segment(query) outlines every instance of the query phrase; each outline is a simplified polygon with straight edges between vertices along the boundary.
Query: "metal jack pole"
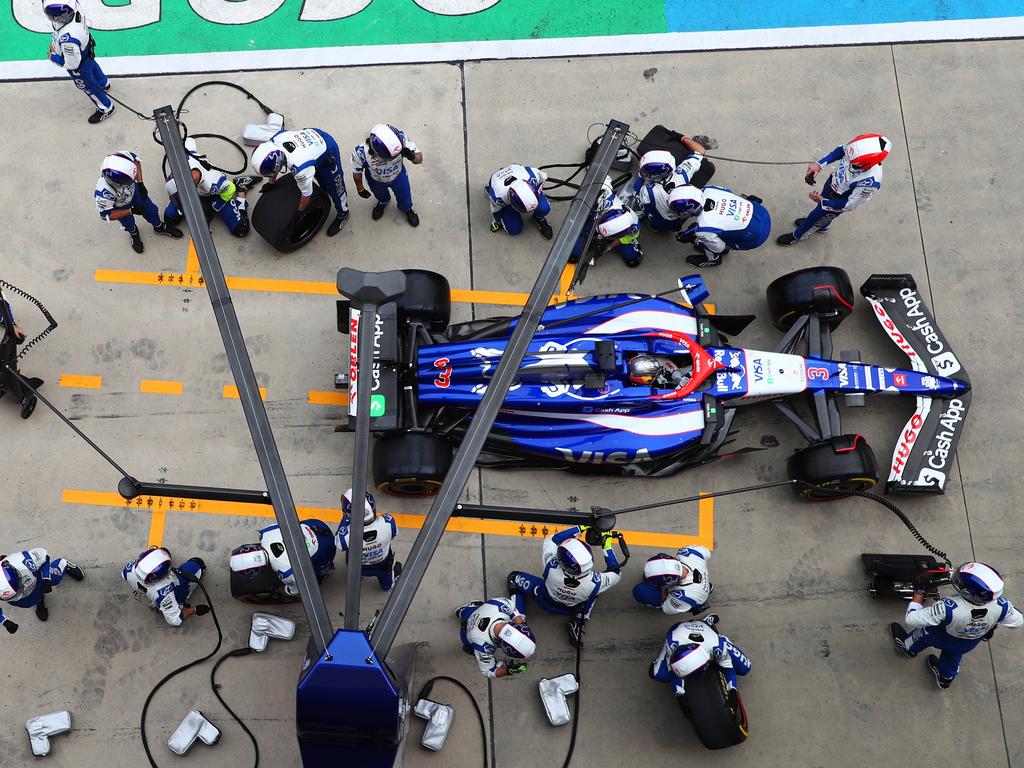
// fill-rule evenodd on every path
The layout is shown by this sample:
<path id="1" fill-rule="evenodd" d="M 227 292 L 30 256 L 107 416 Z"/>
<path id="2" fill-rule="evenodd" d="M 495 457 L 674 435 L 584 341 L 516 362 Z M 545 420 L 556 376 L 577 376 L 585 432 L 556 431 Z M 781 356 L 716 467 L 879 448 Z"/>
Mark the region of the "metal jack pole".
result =
<path id="1" fill-rule="evenodd" d="M 371 635 L 374 655 L 383 660 L 387 656 L 476 461 L 551 297 L 557 290 L 561 273 L 567 263 L 575 242 L 592 210 L 602 183 L 630 126 L 619 121 L 611 120 L 577 194 L 558 233 L 487 390 L 476 410 L 450 469 L 408 557 L 401 578 L 397 583 Z"/>
<path id="2" fill-rule="evenodd" d="M 293 570 L 311 633 L 311 642 L 319 655 L 325 651 L 333 634 L 333 628 L 312 567 L 286 476 L 259 390 L 220 262 L 202 208 L 172 108 L 167 106 L 155 110 L 154 116 L 196 250 L 226 353 L 275 514 Z"/>

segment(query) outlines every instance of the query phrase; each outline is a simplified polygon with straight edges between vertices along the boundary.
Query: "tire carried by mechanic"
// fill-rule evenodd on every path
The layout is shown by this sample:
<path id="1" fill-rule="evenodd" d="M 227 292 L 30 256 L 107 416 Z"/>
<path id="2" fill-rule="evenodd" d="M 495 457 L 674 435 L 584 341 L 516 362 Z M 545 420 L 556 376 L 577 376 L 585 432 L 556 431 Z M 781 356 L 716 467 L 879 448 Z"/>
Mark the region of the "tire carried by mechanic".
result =
<path id="1" fill-rule="evenodd" d="M 746 740 L 749 732 L 749 725 L 740 693 L 735 689 L 729 690 L 725 676 L 719 669 L 709 669 L 703 674 L 687 679 L 685 693 L 677 698 L 680 707 L 704 747 L 710 750 L 722 749 L 737 745 Z"/>
<path id="2" fill-rule="evenodd" d="M 842 268 L 827 266 L 806 268 L 781 276 L 767 286 L 766 295 L 773 324 L 782 331 L 788 330 L 802 314 L 818 314 L 832 331 L 854 310 L 854 292 L 848 275 Z"/>
<path id="3" fill-rule="evenodd" d="M 878 482 L 878 469 L 874 453 L 862 435 L 844 435 L 815 443 L 794 453 L 787 461 L 787 470 L 790 480 L 797 481 L 793 485 L 794 492 L 803 499 L 810 501 L 827 501 L 843 498 L 853 491 L 867 491 Z"/>
<path id="4" fill-rule="evenodd" d="M 279 179 L 269 190 L 265 187 L 251 213 L 251 226 L 265 240 L 280 253 L 291 253 L 308 244 L 323 226 L 331 210 L 331 200 L 323 189 L 315 185 L 312 197 L 304 211 L 298 211 L 300 192 L 292 176 L 288 175 Z"/>
<path id="5" fill-rule="evenodd" d="M 406 321 L 413 320 L 422 321 L 432 332 L 443 333 L 449 324 L 451 312 L 451 290 L 447 278 L 435 272 L 418 269 L 403 269 L 403 273 L 406 277 L 406 290 L 396 300 L 401 319 Z"/>
<path id="6" fill-rule="evenodd" d="M 440 488 L 451 464 L 453 452 L 451 443 L 442 436 L 420 432 L 410 432 L 385 435 L 375 442 L 373 451 L 372 472 L 373 482 L 379 490 L 398 496 L 427 496 L 436 494 Z"/>

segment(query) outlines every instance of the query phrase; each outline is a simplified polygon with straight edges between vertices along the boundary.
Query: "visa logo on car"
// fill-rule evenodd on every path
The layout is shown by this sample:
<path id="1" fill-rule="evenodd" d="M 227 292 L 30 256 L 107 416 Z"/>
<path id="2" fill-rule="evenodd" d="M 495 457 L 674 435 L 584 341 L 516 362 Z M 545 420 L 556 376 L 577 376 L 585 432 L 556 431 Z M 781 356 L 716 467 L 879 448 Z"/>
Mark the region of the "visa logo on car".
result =
<path id="1" fill-rule="evenodd" d="M 555 447 L 566 462 L 580 464 L 623 464 L 633 461 L 651 460 L 649 452 L 645 447 L 634 452 L 628 451 L 614 451 L 606 453 L 601 451 L 580 451 L 578 454 L 572 450 L 567 448 Z"/>
<path id="2" fill-rule="evenodd" d="M 766 373 L 767 365 L 765 360 L 761 358 L 754 358 L 752 361 L 752 368 L 755 382 L 758 383 L 764 382 L 770 385 L 774 383 L 773 379 Z"/>

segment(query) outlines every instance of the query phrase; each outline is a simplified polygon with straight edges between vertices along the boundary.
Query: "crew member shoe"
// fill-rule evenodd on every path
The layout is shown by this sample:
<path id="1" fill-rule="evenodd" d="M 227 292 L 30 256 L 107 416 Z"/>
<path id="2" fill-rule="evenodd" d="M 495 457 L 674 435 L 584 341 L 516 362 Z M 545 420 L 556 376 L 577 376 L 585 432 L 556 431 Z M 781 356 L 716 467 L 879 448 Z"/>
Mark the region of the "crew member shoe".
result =
<path id="1" fill-rule="evenodd" d="M 64 570 L 65 575 L 66 575 L 77 581 L 84 581 L 84 571 L 77 564 L 67 561 L 67 564 Z"/>
<path id="2" fill-rule="evenodd" d="M 691 265 L 699 268 L 720 266 L 722 259 L 721 254 L 709 255 L 699 253 L 688 255 L 686 260 Z"/>
<path id="3" fill-rule="evenodd" d="M 109 92 L 111 85 L 109 81 L 106 85 L 104 85 L 102 89 L 106 92 Z"/>
<path id="4" fill-rule="evenodd" d="M 336 235 L 345 227 L 350 215 L 348 211 L 338 214 L 333 222 L 329 226 L 326 232 L 327 237 L 332 237 Z"/>
<path id="5" fill-rule="evenodd" d="M 549 240 L 553 238 L 553 230 L 551 226 L 545 218 L 534 217 L 542 237 Z"/>
<path id="6" fill-rule="evenodd" d="M 396 581 L 400 578 L 403 570 L 403 564 L 399 561 L 395 561 L 393 568 L 393 580 Z"/>
<path id="7" fill-rule="evenodd" d="M 793 244 L 797 241 L 796 237 L 791 233 L 787 233 L 778 237 L 776 240 L 776 244 L 780 246 L 789 246 Z"/>
<path id="8" fill-rule="evenodd" d="M 413 210 L 411 209 L 405 212 L 408 223 L 413 227 L 418 227 L 420 222 L 419 215 Z"/>
<path id="9" fill-rule="evenodd" d="M 144 251 L 144 246 L 138 230 L 133 233 L 130 233 L 132 249 L 138 254 L 142 254 Z"/>
<path id="10" fill-rule="evenodd" d="M 635 268 L 640 266 L 644 258 L 644 254 L 638 248 L 635 258 L 626 260 L 623 261 L 625 265 L 630 268 Z"/>
<path id="11" fill-rule="evenodd" d="M 938 669 L 938 656 L 932 654 L 927 657 L 927 665 L 934 675 L 938 688 L 945 690 L 949 688 L 953 680 L 952 678 L 946 678 L 941 676 Z"/>
<path id="12" fill-rule="evenodd" d="M 372 211 L 372 216 L 373 220 L 377 220 L 381 219 L 384 214 L 387 204 L 378 202 L 374 207 Z"/>
<path id="13" fill-rule="evenodd" d="M 705 623 L 709 626 L 713 628 L 719 624 L 720 618 L 717 614 L 711 613 L 701 619 Z"/>
<path id="14" fill-rule="evenodd" d="M 97 124 L 105 120 L 113 114 L 116 108 L 116 106 L 112 104 L 110 109 L 105 111 L 101 110 L 98 110 L 87 119 L 90 124 Z"/>
<path id="15" fill-rule="evenodd" d="M 916 657 L 917 653 L 911 652 L 908 650 L 905 642 L 907 635 L 903 627 L 898 623 L 893 622 L 889 626 L 890 632 L 895 647 L 898 653 L 909 658 Z"/>
<path id="16" fill-rule="evenodd" d="M 162 223 L 159 227 L 154 227 L 154 233 L 158 235 L 167 236 L 173 239 L 180 239 L 183 237 L 183 233 L 179 228 Z"/>
<path id="17" fill-rule="evenodd" d="M 46 606 L 44 601 L 41 600 L 35 607 L 35 611 L 38 619 L 43 622 L 46 622 L 48 618 L 48 610 Z"/>
<path id="18" fill-rule="evenodd" d="M 245 193 L 259 185 L 263 181 L 263 177 L 259 176 L 244 175 L 244 176 L 235 177 L 232 181 L 236 189 L 236 194 Z"/>

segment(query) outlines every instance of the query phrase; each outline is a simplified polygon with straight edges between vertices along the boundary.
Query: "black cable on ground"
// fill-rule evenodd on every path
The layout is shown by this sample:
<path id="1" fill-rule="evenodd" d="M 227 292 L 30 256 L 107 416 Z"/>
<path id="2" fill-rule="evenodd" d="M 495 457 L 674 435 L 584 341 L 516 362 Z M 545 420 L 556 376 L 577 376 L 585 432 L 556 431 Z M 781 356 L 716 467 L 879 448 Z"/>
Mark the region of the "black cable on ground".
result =
<path id="1" fill-rule="evenodd" d="M 577 683 L 577 690 L 574 698 L 573 709 L 573 714 L 570 743 L 562 768 L 568 768 L 573 757 L 576 744 L 579 719 L 580 705 L 580 699 L 582 694 L 581 671 L 582 642 L 576 645 L 576 666 L 575 671 Z"/>
<path id="2" fill-rule="evenodd" d="M 739 159 L 726 157 L 705 153 L 704 156 L 710 159 L 743 164 L 774 166 L 808 165 L 809 161 L 766 161 Z"/>
<path id="3" fill-rule="evenodd" d="M 218 638 L 215 648 L 208 654 L 179 667 L 168 674 L 158 682 L 148 695 L 141 712 L 140 729 L 143 746 L 151 768 L 159 768 L 151 752 L 146 732 L 146 721 L 150 704 L 156 693 L 171 679 L 179 674 L 208 660 L 217 654 L 221 647 L 223 639 L 223 634 L 216 613 L 205 586 L 201 581 L 196 581 L 197 586 L 201 589 L 209 607 L 217 632 Z"/>
<path id="4" fill-rule="evenodd" d="M 259 747 L 255 736 L 242 720 L 231 708 L 222 697 L 219 690 L 220 686 L 216 682 L 216 674 L 218 669 L 224 661 L 231 657 L 244 656 L 254 652 L 247 645 L 240 648 L 230 651 L 221 657 L 214 665 L 211 671 L 210 680 L 211 687 L 216 697 L 224 708 L 238 724 L 248 736 L 253 744 L 255 757 L 254 760 L 253 768 L 258 768 L 259 764 Z"/>
<path id="5" fill-rule="evenodd" d="M 489 768 L 487 738 L 487 734 L 483 716 L 475 697 L 468 687 L 458 680 L 449 676 L 442 675 L 429 678 L 420 690 L 417 696 L 417 700 L 428 697 L 436 681 L 446 681 L 452 683 L 466 693 L 473 705 L 480 725 L 483 753 L 483 768 Z"/>

